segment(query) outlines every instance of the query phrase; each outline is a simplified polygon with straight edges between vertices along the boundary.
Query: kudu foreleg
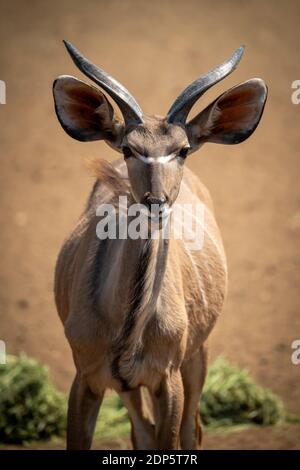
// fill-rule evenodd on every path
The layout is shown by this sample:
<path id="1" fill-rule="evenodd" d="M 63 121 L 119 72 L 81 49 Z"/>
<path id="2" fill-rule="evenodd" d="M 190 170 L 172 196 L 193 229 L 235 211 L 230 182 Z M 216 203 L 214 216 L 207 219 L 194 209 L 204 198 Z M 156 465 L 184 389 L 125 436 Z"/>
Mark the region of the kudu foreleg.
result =
<path id="1" fill-rule="evenodd" d="M 155 415 L 155 423 L 156 441 L 157 449 L 162 450 L 172 450 L 179 449 L 179 436 L 183 410 L 184 400 L 184 395 L 182 379 L 180 370 L 170 372 L 161 383 L 158 391 L 153 395 Z"/>
<path id="2" fill-rule="evenodd" d="M 131 425 L 131 436 L 133 448 L 141 450 L 155 449 L 155 429 L 152 414 L 149 408 L 148 400 L 151 400 L 150 395 L 148 399 L 147 391 L 141 387 L 140 388 L 127 392 L 120 393 L 121 398 L 127 409 L 130 417 Z"/>
<path id="3" fill-rule="evenodd" d="M 95 395 L 91 390 L 86 382 L 82 379 L 77 374 L 72 385 L 68 403 L 67 434 L 67 450 L 88 450 L 91 446 L 96 422 L 100 406 L 104 395 L 104 391 L 99 395 Z"/>
<path id="4" fill-rule="evenodd" d="M 199 410 L 199 403 L 207 371 L 207 352 L 205 347 L 203 346 L 191 359 L 182 365 L 181 370 L 184 388 L 184 394 L 185 398 L 184 403 L 184 408 L 180 434 L 181 448 L 184 450 L 191 450 L 201 448 L 202 442 L 202 429 Z"/>

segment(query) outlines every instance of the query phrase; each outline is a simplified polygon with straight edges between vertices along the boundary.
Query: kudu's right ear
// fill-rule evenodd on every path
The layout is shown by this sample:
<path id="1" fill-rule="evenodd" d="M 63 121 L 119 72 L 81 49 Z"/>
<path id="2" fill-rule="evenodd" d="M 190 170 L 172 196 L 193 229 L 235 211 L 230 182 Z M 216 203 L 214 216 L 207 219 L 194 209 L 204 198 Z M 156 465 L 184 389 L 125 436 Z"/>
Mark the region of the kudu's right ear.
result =
<path id="1" fill-rule="evenodd" d="M 267 88 L 263 80 L 256 78 L 247 81 L 230 89 L 217 98 L 214 102 L 192 119 L 187 125 L 190 142 L 194 150 L 202 144 L 206 142 L 210 142 L 222 144 L 237 144 L 247 139 L 255 130 L 261 118 L 267 97 Z"/>
<path id="2" fill-rule="evenodd" d="M 59 121 L 65 131 L 72 137 L 80 141 L 86 141 L 105 140 L 112 146 L 118 149 L 124 131 L 122 123 L 115 118 L 113 108 L 103 93 L 97 89 L 71 76 L 59 76 L 54 82 L 53 87 L 53 93 L 56 113 Z"/>

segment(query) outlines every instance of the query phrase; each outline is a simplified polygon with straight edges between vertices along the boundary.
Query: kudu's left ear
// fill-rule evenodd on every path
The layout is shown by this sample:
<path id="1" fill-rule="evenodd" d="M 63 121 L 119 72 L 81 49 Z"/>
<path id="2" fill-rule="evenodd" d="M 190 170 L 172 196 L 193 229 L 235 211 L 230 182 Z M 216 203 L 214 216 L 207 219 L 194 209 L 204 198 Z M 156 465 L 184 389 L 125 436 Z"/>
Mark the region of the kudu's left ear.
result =
<path id="1" fill-rule="evenodd" d="M 103 93 L 95 88 L 74 77 L 65 75 L 57 78 L 53 85 L 53 93 L 55 104 L 55 108 L 58 119 L 64 130 L 73 138 L 80 141 L 86 141 L 105 140 L 112 146 L 118 149 L 118 145 L 123 131 L 123 126 L 115 117 L 113 108 Z"/>
<path id="2" fill-rule="evenodd" d="M 200 145 L 206 142 L 210 142 L 222 144 L 237 144 L 244 141 L 253 133 L 257 126 L 262 115 L 267 96 L 267 87 L 262 79 L 254 78 L 232 88 L 221 95 L 211 104 L 190 121 L 187 125 L 187 129 L 189 138 L 192 148 L 196 150 Z"/>

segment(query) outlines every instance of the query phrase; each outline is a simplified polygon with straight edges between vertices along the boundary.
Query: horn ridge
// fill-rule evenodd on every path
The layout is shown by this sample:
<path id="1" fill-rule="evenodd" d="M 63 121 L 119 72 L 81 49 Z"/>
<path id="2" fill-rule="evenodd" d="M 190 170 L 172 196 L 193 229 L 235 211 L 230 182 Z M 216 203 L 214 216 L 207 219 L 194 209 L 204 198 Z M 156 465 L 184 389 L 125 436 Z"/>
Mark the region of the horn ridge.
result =
<path id="1" fill-rule="evenodd" d="M 104 71 L 92 63 L 81 54 L 69 41 L 63 40 L 65 46 L 75 65 L 87 76 L 99 86 L 105 90 L 118 105 L 122 113 L 126 125 L 134 123 L 135 124 L 139 124 L 143 123 L 143 113 L 137 102 L 124 86 Z"/>
<path id="2" fill-rule="evenodd" d="M 245 46 L 240 46 L 228 60 L 210 71 L 205 75 L 197 79 L 185 88 L 181 94 L 176 99 L 169 110 L 167 116 L 168 123 L 179 123 L 184 124 L 192 107 L 195 103 L 207 90 L 233 72 L 237 66 L 244 52 Z"/>

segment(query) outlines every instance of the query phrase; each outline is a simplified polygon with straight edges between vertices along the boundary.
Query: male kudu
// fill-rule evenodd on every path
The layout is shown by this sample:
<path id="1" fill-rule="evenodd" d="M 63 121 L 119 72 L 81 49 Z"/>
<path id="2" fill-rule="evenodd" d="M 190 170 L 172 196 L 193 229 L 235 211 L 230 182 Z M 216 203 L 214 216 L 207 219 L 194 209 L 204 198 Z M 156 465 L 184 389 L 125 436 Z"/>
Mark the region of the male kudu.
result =
<path id="1" fill-rule="evenodd" d="M 164 118 L 144 115 L 136 101 L 122 85 L 86 59 L 69 42 L 64 43 L 76 66 L 110 96 L 118 106 L 123 116 L 123 121 L 118 119 L 108 98 L 102 91 L 71 76 L 60 76 L 55 80 L 53 90 L 57 116 L 64 130 L 72 137 L 81 141 L 103 140 L 125 156 L 113 165 L 99 163 L 98 176 L 85 209 L 71 236 L 67 239 L 58 258 L 55 281 L 55 292 L 57 308 L 72 350 L 77 372 L 69 397 L 67 444 L 68 449 L 88 449 L 91 445 L 95 423 L 105 390 L 111 388 L 117 391 L 128 409 L 132 425 L 133 447 L 141 449 L 195 449 L 202 443 L 198 404 L 206 373 L 206 341 L 222 309 L 226 290 L 226 259 L 208 191 L 192 172 L 184 167 L 185 157 L 207 142 L 237 144 L 248 138 L 257 126 L 262 114 L 268 91 L 263 81 L 255 78 L 236 86 L 219 96 L 214 102 L 187 123 L 187 117 L 192 107 L 204 92 L 231 73 L 237 65 L 243 53 L 243 47 L 237 49 L 230 59 L 195 81 L 180 94 Z M 128 208 L 135 202 L 143 203 L 151 213 L 152 204 L 158 207 L 157 218 L 169 217 L 174 202 L 188 203 L 197 201 L 205 206 L 204 242 L 202 249 L 191 251 L 184 239 L 165 239 L 161 236 L 151 239 L 99 239 L 96 235 L 97 217 L 96 208 L 103 203 L 115 204 L 120 195 L 128 195 Z"/>

